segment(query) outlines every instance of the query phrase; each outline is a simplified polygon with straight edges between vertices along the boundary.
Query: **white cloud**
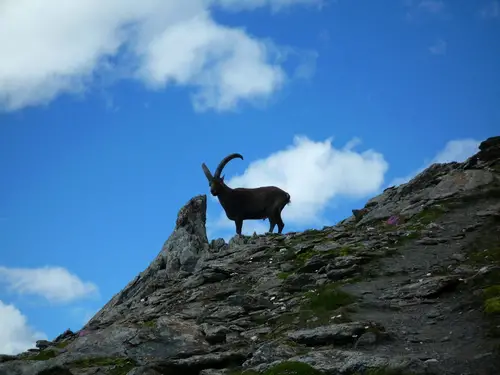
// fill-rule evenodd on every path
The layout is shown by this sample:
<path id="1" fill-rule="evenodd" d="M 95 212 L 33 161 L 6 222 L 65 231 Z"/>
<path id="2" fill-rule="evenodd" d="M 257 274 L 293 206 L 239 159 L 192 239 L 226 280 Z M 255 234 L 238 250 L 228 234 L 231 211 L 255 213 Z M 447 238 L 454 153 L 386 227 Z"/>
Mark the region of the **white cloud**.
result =
<path id="1" fill-rule="evenodd" d="M 434 44 L 429 47 L 429 50 L 432 54 L 437 55 L 445 55 L 447 50 L 447 44 L 445 40 L 441 39 L 437 39 Z"/>
<path id="2" fill-rule="evenodd" d="M 151 88 L 161 89 L 167 85 L 182 85 L 194 90 L 192 99 L 197 110 L 230 110 L 244 100 L 266 99 L 286 82 L 286 75 L 277 61 L 281 51 L 268 40 L 259 40 L 251 36 L 245 29 L 225 26 L 215 22 L 210 13 L 212 6 L 235 11 L 243 8 L 242 3 L 228 0 L 108 0 L 104 2 L 95 0 L 5 0 L 1 4 L 0 32 L 0 109 L 15 110 L 28 106 L 46 104 L 63 93 L 82 94 L 97 78 L 109 84 L 119 79 L 131 78 L 139 80 Z M 245 10 L 269 5 L 275 11 L 294 4 L 319 4 L 318 0 L 250 0 L 245 2 Z"/>
<path id="3" fill-rule="evenodd" d="M 324 141 L 314 141 L 302 136 L 296 136 L 292 145 L 285 149 L 274 153 L 265 158 L 251 162 L 248 167 L 242 175 L 235 176 L 228 180 L 227 184 L 232 187 L 255 187 L 269 185 L 274 185 L 282 188 L 291 195 L 291 204 L 285 207 L 282 214 L 285 225 L 290 224 L 300 225 L 318 223 L 323 221 L 321 216 L 325 208 L 337 197 L 354 198 L 361 198 L 374 193 L 382 186 L 385 173 L 389 167 L 382 154 L 370 149 L 359 153 L 353 149 L 360 141 L 356 139 L 349 142 L 342 148 L 335 148 L 332 144 L 332 139 L 328 138 Z M 255 229 L 259 234 L 268 230 L 268 222 L 251 220 L 244 223 L 243 232 L 250 235 Z M 222 212 L 220 218 L 210 225 L 224 229 L 234 228 L 234 223 L 229 221 Z"/>
<path id="4" fill-rule="evenodd" d="M 413 22 L 419 20 L 421 17 L 429 15 L 436 17 L 437 16 L 442 16 L 445 10 L 445 5 L 443 1 L 439 0 L 404 0 L 403 3 L 407 10 L 405 16 L 407 20 Z"/>
<path id="5" fill-rule="evenodd" d="M 495 19 L 500 17 L 500 2 L 496 0 L 492 1 L 491 1 L 480 10 L 480 13 L 481 17 L 486 18 L 491 18 Z"/>
<path id="6" fill-rule="evenodd" d="M 9 290 L 21 294 L 37 295 L 43 297 L 52 302 L 69 302 L 98 293 L 98 289 L 96 285 L 90 282 L 84 282 L 64 268 L 58 267 L 28 268 L 9 268 L 0 266 L 0 283 L 6 283 Z"/>
<path id="7" fill-rule="evenodd" d="M 312 5 L 316 7 L 321 8 L 325 4 L 325 0 L 248 0 L 244 1 L 238 0 L 213 0 L 213 3 L 225 9 L 234 11 L 239 10 L 252 10 L 258 8 L 258 7 L 269 6 L 273 12 L 278 11 L 295 4 Z"/>
<path id="8" fill-rule="evenodd" d="M 470 138 L 465 139 L 460 139 L 448 141 L 443 149 L 438 152 L 429 162 L 425 162 L 421 167 L 405 177 L 400 177 L 393 180 L 388 186 L 399 185 L 407 182 L 432 164 L 437 163 L 462 162 L 479 151 L 478 147 L 481 142 Z"/>
<path id="9" fill-rule="evenodd" d="M 444 6 L 444 2 L 443 1 L 435 0 L 423 0 L 418 3 L 418 8 L 426 11 L 430 13 L 438 13 L 443 10 Z"/>
<path id="10" fill-rule="evenodd" d="M 458 162 L 462 162 L 471 156 L 479 151 L 479 146 L 481 142 L 473 139 L 462 139 L 458 140 L 451 140 L 446 144 L 444 149 L 439 152 L 433 159 L 431 163 L 446 163 L 454 161 Z"/>
<path id="11" fill-rule="evenodd" d="M 33 347 L 34 347 L 36 340 L 48 339 L 44 333 L 36 331 L 28 325 L 26 317 L 13 305 L 3 303 L 0 299 L 0 354 L 17 354 Z"/>

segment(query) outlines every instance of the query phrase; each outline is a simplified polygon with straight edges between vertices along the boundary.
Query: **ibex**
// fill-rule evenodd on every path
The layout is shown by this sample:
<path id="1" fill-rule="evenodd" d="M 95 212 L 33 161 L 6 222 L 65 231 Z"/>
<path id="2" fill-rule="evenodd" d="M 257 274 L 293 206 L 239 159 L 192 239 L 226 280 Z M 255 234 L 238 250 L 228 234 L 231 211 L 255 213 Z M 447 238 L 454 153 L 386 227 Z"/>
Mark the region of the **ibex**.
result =
<path id="1" fill-rule="evenodd" d="M 236 230 L 237 235 L 241 235 L 243 220 L 260 219 L 266 220 L 268 217 L 270 225 L 269 232 L 273 232 L 275 225 L 278 225 L 278 233 L 281 234 L 285 225 L 281 217 L 281 212 L 285 206 L 290 202 L 290 195 L 280 188 L 273 186 L 267 186 L 255 188 L 231 188 L 224 183 L 224 176 L 220 176 L 223 169 L 229 161 L 235 158 L 239 158 L 243 160 L 243 156 L 237 153 L 233 153 L 225 157 L 219 164 L 213 176 L 205 163 L 202 163 L 202 168 L 206 177 L 208 180 L 211 194 L 217 197 L 226 214 L 227 218 L 235 222 Z"/>

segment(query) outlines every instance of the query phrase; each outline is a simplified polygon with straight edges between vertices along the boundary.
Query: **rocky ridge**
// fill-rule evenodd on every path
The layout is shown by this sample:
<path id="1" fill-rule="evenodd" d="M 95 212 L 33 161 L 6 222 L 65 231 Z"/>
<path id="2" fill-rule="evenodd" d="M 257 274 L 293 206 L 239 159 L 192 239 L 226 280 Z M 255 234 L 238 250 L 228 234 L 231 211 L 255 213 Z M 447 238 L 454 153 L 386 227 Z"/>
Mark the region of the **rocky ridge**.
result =
<path id="1" fill-rule="evenodd" d="M 405 184 L 389 188 L 335 226 L 295 233 L 233 237 L 228 244 L 222 238 L 208 242 L 205 229 L 206 195 L 195 196 L 179 212 L 175 229 L 154 261 L 111 300 L 78 332 L 67 331 L 52 341 L 40 341 L 34 349 L 16 356 L 0 355 L 0 375 L 151 375 L 172 374 L 195 375 L 323 375 L 387 374 L 416 375 L 421 374 L 478 375 L 497 374 L 500 362 L 500 137 L 492 137 L 481 143 L 479 152 L 463 163 L 434 164 Z"/>

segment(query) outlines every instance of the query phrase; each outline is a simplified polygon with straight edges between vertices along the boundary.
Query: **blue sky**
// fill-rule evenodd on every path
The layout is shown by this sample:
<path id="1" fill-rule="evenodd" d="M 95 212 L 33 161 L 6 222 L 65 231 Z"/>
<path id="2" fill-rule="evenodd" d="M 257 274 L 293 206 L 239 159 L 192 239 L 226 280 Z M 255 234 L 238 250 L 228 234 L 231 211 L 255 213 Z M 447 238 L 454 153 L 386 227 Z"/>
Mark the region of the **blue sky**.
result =
<path id="1" fill-rule="evenodd" d="M 41 9 L 36 1 L 7 0 L 0 12 L 0 175 L 0 353 L 17 353 L 31 346 L 37 338 L 53 338 L 68 328 L 76 330 L 152 261 L 173 229 L 178 209 L 195 195 L 210 193 L 200 165 L 204 161 L 212 171 L 223 156 L 236 151 L 246 158 L 233 160 L 224 170 L 230 187 L 275 184 L 290 192 L 293 203 L 284 209 L 285 232 L 335 224 L 390 184 L 405 182 L 432 162 L 461 161 L 475 152 L 480 141 L 498 132 L 500 121 L 500 5 L 498 1 L 393 0 L 389 1 L 250 0 L 244 3 L 228 0 L 158 1 L 110 0 L 106 2 L 76 0 L 64 7 L 61 0 L 45 0 Z M 234 225 L 225 218 L 216 200 L 209 198 L 207 230 L 210 238 L 232 237 Z M 265 232 L 268 222 L 244 222 L 243 233 Z"/>

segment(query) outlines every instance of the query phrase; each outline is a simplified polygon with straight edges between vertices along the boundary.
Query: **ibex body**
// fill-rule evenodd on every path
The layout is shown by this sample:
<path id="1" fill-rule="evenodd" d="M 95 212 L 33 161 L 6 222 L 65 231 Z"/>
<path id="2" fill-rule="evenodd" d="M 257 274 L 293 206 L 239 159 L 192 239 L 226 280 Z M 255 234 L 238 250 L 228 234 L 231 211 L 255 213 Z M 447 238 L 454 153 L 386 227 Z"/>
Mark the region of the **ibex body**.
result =
<path id="1" fill-rule="evenodd" d="M 280 188 L 273 186 L 267 186 L 256 188 L 238 188 L 232 189 L 224 183 L 224 176 L 220 176 L 223 169 L 228 162 L 235 158 L 243 159 L 242 155 L 235 153 L 229 155 L 222 160 L 216 170 L 213 176 L 207 166 L 203 163 L 202 168 L 209 183 L 211 194 L 217 197 L 227 216 L 231 220 L 235 222 L 236 230 L 237 235 L 241 235 L 243 220 L 258 219 L 269 219 L 270 227 L 268 232 L 272 233 L 276 224 L 278 227 L 278 233 L 281 233 L 285 225 L 281 217 L 281 212 L 286 204 L 290 203 L 290 195 Z"/>

